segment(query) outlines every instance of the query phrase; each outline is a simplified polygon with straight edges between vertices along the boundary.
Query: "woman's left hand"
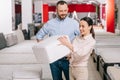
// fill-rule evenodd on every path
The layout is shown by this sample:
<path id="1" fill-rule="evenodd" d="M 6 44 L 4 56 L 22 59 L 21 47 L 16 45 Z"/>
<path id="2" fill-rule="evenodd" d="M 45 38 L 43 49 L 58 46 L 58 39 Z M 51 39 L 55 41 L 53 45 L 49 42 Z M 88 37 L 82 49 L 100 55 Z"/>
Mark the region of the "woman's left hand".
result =
<path id="1" fill-rule="evenodd" d="M 62 43 L 59 45 L 63 45 L 67 47 L 73 52 L 74 50 L 73 51 L 73 46 L 66 36 L 63 36 L 57 39 Z"/>
<path id="2" fill-rule="evenodd" d="M 62 45 L 68 46 L 66 45 L 70 44 L 70 42 L 66 36 L 63 36 L 57 39 L 61 42 L 61 46 Z"/>

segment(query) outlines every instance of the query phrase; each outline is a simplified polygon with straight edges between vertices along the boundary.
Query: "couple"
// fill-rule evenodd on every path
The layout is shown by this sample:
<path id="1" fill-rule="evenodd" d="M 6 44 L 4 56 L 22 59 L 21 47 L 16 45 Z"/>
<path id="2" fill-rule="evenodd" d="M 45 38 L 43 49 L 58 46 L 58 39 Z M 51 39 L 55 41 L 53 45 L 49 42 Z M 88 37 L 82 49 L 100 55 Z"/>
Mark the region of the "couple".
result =
<path id="1" fill-rule="evenodd" d="M 67 16 L 68 12 L 68 7 L 67 2 L 61 0 L 57 2 L 56 6 L 56 10 L 57 14 L 56 18 L 50 20 L 45 24 L 44 25 L 39 31 L 36 35 L 37 40 L 38 42 L 42 40 L 45 35 L 53 36 L 56 35 L 68 35 L 70 39 L 71 43 L 69 42 L 65 36 L 61 37 L 58 39 L 61 43 L 61 45 L 64 45 L 70 49 L 71 51 L 70 55 L 69 55 L 58 60 L 50 64 L 50 66 L 52 74 L 53 80 L 63 80 L 62 77 L 62 70 L 65 76 L 66 80 L 88 80 L 88 70 L 87 65 L 88 59 L 94 47 L 96 41 L 95 41 L 94 37 L 93 22 L 91 18 L 87 17 L 82 18 L 79 22 L 79 23 L 75 20 L 70 18 Z M 70 75 L 71 77 L 69 79 L 69 72 L 70 70 Z"/>

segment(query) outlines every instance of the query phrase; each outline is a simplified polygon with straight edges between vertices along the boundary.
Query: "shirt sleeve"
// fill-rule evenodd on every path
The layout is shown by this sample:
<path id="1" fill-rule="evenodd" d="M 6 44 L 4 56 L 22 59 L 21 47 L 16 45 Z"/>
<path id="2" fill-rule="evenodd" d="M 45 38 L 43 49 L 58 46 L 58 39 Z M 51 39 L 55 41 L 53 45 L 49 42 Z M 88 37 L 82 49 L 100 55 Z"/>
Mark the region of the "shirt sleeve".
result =
<path id="1" fill-rule="evenodd" d="M 43 39 L 46 34 L 47 36 L 48 32 L 48 27 L 47 29 L 48 24 L 46 24 L 48 23 L 44 24 L 44 26 L 40 29 L 36 35 L 36 38 L 39 39 Z"/>

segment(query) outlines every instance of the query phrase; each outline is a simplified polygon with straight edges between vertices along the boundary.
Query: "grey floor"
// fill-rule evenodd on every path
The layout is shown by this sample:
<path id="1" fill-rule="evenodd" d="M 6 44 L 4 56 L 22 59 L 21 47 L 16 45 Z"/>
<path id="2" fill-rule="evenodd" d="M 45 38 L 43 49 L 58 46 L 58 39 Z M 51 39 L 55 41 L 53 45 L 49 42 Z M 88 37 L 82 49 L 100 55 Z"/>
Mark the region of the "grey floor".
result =
<path id="1" fill-rule="evenodd" d="M 30 69 L 34 68 L 35 70 L 39 70 L 39 66 L 37 67 L 32 65 L 28 65 L 24 66 L 26 65 L 21 66 L 20 64 L 20 66 L 18 65 L 13 66 L 15 65 L 7 65 L 9 66 L 5 65 L 1 65 L 0 68 L 0 80 L 11 80 L 11 76 L 13 76 L 9 74 L 12 74 L 7 72 L 13 72 L 9 70 L 11 70 L 16 69 L 16 66 L 18 70 L 18 67 L 21 67 L 19 68 L 23 67 L 25 69 L 29 69 L 30 67 Z M 89 75 L 89 79 L 87 80 L 102 80 L 100 75 L 98 71 L 96 70 L 95 63 L 93 61 L 92 57 L 90 57 L 88 64 Z M 14 69 L 14 67 L 15 67 L 15 68 Z M 6 69 L 6 70 L 5 71 L 5 69 Z M 7 76 L 4 76 L 5 75 Z M 7 78 L 6 79 L 6 77 L 7 77 Z M 65 80 L 65 79 L 64 78 L 64 80 Z"/>

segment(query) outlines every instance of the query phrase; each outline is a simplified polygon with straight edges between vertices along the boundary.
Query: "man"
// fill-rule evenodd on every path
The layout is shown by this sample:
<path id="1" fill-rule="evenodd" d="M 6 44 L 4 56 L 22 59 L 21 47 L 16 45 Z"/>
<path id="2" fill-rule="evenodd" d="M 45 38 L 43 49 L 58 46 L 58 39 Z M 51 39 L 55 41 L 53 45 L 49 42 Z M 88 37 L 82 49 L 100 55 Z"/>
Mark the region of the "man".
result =
<path id="1" fill-rule="evenodd" d="M 58 1 L 56 6 L 56 10 L 57 14 L 56 18 L 50 20 L 45 24 L 44 25 L 39 31 L 36 35 L 37 39 L 38 42 L 42 40 L 45 35 L 53 36 L 56 35 L 68 35 L 71 41 L 73 40 L 76 35 L 79 35 L 79 24 L 76 20 L 72 19 L 67 16 L 68 14 L 68 6 L 66 2 L 64 1 Z M 65 76 L 66 80 L 69 80 L 69 60 L 68 62 L 67 57 L 64 57 L 50 64 L 50 66 L 52 74 L 53 80 L 62 80 L 62 70 Z"/>

